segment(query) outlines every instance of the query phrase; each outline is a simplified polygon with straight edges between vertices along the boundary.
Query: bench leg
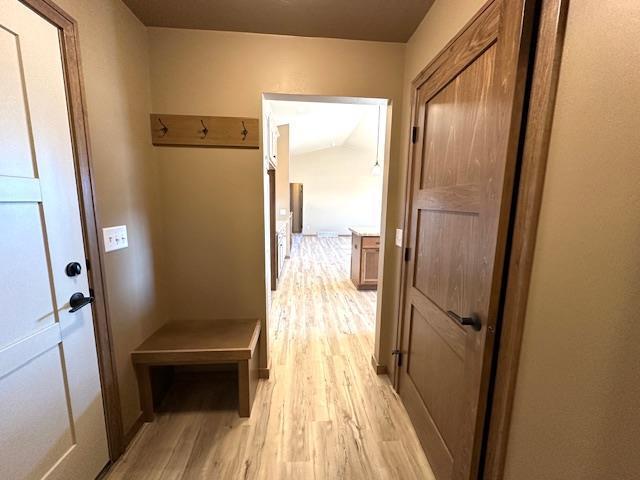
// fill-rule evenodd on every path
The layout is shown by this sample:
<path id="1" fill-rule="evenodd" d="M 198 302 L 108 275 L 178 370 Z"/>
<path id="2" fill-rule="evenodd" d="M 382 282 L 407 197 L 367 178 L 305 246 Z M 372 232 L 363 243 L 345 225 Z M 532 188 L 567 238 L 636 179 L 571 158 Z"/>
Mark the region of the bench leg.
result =
<path id="1" fill-rule="evenodd" d="M 142 420 L 145 422 L 152 422 L 154 419 L 153 400 L 153 396 L 150 373 L 150 368 L 148 365 L 136 364 L 135 367 L 139 390 L 139 396 L 142 413 Z"/>
<path id="2" fill-rule="evenodd" d="M 239 414 L 240 417 L 250 417 L 251 412 L 259 379 L 258 356 L 254 353 L 253 357 L 250 359 L 238 362 Z"/>

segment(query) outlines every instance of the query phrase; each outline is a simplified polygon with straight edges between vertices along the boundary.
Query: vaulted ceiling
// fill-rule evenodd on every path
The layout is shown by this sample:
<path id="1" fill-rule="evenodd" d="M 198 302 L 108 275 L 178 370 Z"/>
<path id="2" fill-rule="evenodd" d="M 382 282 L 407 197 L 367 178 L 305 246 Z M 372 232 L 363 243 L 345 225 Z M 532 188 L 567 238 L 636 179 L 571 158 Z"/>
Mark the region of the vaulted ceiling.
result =
<path id="1" fill-rule="evenodd" d="M 269 108 L 277 125 L 289 124 L 291 128 L 290 149 L 292 155 L 299 155 L 329 148 L 341 146 L 346 142 L 356 128 L 366 115 L 377 115 L 378 105 L 361 105 L 334 103 L 287 101 L 269 101 Z"/>
<path id="2" fill-rule="evenodd" d="M 415 30 L 434 0 L 154 0 L 122 0 L 146 26 L 154 26 L 277 34 L 395 42 L 406 42 Z"/>

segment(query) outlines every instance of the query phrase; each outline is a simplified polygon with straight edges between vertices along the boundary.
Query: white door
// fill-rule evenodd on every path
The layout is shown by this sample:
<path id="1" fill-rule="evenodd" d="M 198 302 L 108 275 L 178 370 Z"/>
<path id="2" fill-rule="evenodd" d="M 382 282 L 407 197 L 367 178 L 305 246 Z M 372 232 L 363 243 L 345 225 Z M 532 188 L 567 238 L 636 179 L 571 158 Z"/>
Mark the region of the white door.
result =
<path id="1" fill-rule="evenodd" d="M 71 313 L 70 298 L 76 292 L 89 296 L 79 205 L 58 29 L 16 0 L 0 0 L 0 480 L 41 479 L 87 480 L 94 478 L 108 461 L 108 453 L 91 304 Z M 78 276 L 67 276 L 66 265 L 78 261 L 82 270 Z"/>

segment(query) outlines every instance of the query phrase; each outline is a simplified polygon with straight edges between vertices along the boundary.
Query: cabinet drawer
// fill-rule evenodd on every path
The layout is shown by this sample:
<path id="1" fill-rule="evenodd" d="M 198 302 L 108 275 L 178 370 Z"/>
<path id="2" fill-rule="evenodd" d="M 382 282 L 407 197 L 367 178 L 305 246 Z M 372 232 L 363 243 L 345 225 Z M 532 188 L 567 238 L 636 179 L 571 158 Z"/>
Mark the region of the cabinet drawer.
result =
<path id="1" fill-rule="evenodd" d="M 362 248 L 379 248 L 380 244 L 380 237 L 362 237 Z"/>

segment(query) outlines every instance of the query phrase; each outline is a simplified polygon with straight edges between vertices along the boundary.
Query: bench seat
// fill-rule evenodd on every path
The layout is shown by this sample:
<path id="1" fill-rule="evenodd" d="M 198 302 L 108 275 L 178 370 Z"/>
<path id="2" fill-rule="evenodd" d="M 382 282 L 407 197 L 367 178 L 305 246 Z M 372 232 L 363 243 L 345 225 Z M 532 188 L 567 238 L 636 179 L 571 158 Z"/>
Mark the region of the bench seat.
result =
<path id="1" fill-rule="evenodd" d="M 237 364 L 238 373 L 239 405 L 239 416 L 249 418 L 259 378 L 259 346 L 260 324 L 259 320 L 250 320 L 210 320 L 169 322 L 155 332 L 132 352 L 132 359 L 135 369 L 139 387 L 141 407 L 143 411 L 143 421 L 148 422 L 153 421 L 153 394 L 151 382 L 150 367 L 159 366 L 229 364 Z"/>

